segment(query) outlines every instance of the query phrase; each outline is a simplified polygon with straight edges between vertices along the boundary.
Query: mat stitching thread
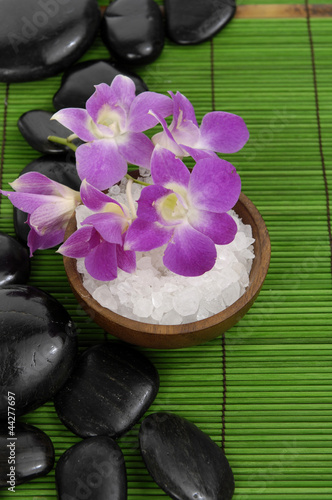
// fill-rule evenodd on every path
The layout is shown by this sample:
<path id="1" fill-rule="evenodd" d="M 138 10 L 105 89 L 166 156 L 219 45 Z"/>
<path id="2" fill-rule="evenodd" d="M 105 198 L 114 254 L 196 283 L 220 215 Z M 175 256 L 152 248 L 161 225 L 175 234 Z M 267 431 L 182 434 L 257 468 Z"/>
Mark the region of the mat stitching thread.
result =
<path id="1" fill-rule="evenodd" d="M 0 164 L 0 187 L 2 187 L 3 168 L 4 164 L 4 158 L 6 142 L 6 136 L 7 116 L 8 106 L 9 90 L 10 84 L 8 83 L 7 82 L 6 87 L 4 106 L 3 128 L 2 141 L 1 151 Z M 0 206 L 1 204 L 2 196 L 0 193 Z"/>
<path id="2" fill-rule="evenodd" d="M 226 395 L 227 391 L 226 382 L 226 354 L 225 343 L 226 345 L 225 333 L 223 333 L 221 338 L 222 348 L 222 364 L 223 386 L 222 406 L 221 421 L 222 425 L 221 436 L 221 446 L 224 452 L 225 448 L 225 436 L 226 432 L 225 425 L 226 401 Z M 215 89 L 214 66 L 214 51 L 213 38 L 210 42 L 210 52 L 211 74 L 211 99 L 212 111 L 215 111 Z"/>
<path id="3" fill-rule="evenodd" d="M 212 111 L 215 111 L 215 93 L 214 74 L 214 50 L 213 39 L 211 39 L 210 44 L 210 54 L 211 74 L 211 101 Z"/>
<path id="4" fill-rule="evenodd" d="M 227 386 L 226 385 L 226 350 L 225 333 L 223 333 L 222 336 L 222 352 L 223 374 L 223 391 L 222 412 L 222 443 L 221 445 L 224 452 L 225 450 L 225 437 L 226 432 L 225 425 L 226 401 Z"/>
<path id="5" fill-rule="evenodd" d="M 319 104 L 318 91 L 317 77 L 315 59 L 314 46 L 311 25 L 310 11 L 309 7 L 308 0 L 305 0 L 306 14 L 308 33 L 310 46 L 312 67 L 314 88 L 317 125 L 318 136 L 321 161 L 323 177 L 325 190 L 327 218 L 329 239 L 330 249 L 330 258 L 331 274 L 332 272 L 332 233 L 331 222 L 330 205 L 328 183 L 327 178 L 325 161 L 323 149 L 321 127 Z"/>

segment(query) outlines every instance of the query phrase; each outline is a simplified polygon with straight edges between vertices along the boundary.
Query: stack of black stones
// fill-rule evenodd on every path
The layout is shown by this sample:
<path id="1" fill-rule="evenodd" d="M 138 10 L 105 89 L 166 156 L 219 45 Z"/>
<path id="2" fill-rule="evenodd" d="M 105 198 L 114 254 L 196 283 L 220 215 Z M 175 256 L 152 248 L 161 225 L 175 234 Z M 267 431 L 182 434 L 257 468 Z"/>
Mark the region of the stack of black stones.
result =
<path id="1" fill-rule="evenodd" d="M 14 223 L 17 239 L 0 232 L 0 487 L 8 488 L 47 474 L 54 466 L 54 450 L 50 438 L 37 428 L 19 421 L 20 417 L 53 399 L 59 418 L 73 433 L 84 439 L 63 454 L 56 467 L 56 483 L 59 500 L 93 499 L 121 500 L 127 498 L 126 468 L 123 455 L 116 439 L 128 433 L 141 419 L 156 397 L 159 387 L 159 376 L 154 366 L 143 354 L 124 344 L 112 342 L 96 345 L 78 355 L 77 338 L 73 322 L 61 304 L 46 292 L 28 285 L 30 266 L 26 245 L 29 228 L 26 223 L 26 214 L 14 209 Z M 96 0 L 0 0 L 0 81 L 8 83 L 30 81 L 49 77 L 65 70 L 61 87 L 54 97 L 53 103 L 56 110 L 66 107 L 83 107 L 98 83 L 111 83 L 117 74 L 125 74 L 133 79 L 138 94 L 148 89 L 145 83 L 131 69 L 152 62 L 161 54 L 164 46 L 164 32 L 176 44 L 197 44 L 212 38 L 234 16 L 235 0 L 165 0 L 164 11 L 152 0 L 114 0 L 106 9 L 102 18 Z M 234 490 L 233 474 L 224 453 L 211 439 L 194 425 L 179 416 L 165 412 L 157 412 L 145 417 L 140 426 L 138 444 L 144 461 L 153 479 L 172 498 L 187 500 L 231 500 Z M 80 181 L 76 172 L 74 155 L 67 147 L 47 141 L 50 134 L 66 138 L 71 132 L 50 118 L 52 112 L 33 110 L 22 115 L 18 123 L 19 130 L 31 146 L 44 155 L 27 165 L 21 173 L 36 171 L 79 191 Z M 99 30 L 103 41 L 111 53 L 111 60 L 96 60 L 73 65 L 92 44 Z M 15 448 L 15 472 L 9 467 L 11 448 Z M 14 407 L 16 412 L 9 425 L 8 408 Z"/>

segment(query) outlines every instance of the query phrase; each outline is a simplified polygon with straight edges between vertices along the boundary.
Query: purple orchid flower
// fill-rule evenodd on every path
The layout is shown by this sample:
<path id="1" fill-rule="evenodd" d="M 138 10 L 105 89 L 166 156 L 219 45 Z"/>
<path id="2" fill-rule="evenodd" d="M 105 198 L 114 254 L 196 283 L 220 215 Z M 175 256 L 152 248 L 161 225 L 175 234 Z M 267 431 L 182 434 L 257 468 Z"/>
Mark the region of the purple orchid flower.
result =
<path id="1" fill-rule="evenodd" d="M 233 207 L 239 198 L 241 187 L 241 180 L 234 167 L 227 161 L 217 158 L 206 158 L 198 160 L 191 174 L 182 161 L 171 152 L 157 146 L 151 160 L 151 173 L 154 184 L 143 189 L 138 203 L 137 219 L 133 221 L 127 232 L 124 248 L 128 250 L 148 251 L 163 245 L 167 245 L 163 258 L 164 265 L 173 272 L 185 276 L 197 276 L 203 274 L 214 266 L 217 254 L 215 244 L 222 245 L 230 243 L 236 235 L 237 227 L 232 217 L 225 213 Z"/>
<path id="2" fill-rule="evenodd" d="M 92 211 L 97 212 L 89 216 L 83 221 L 82 226 L 72 234 L 58 250 L 58 252 L 69 257 L 76 258 L 85 258 L 85 265 L 88 272 L 93 278 L 104 281 L 110 281 L 117 277 L 117 267 L 129 273 L 133 272 L 136 268 L 136 256 L 134 251 L 125 251 L 123 247 L 125 234 L 131 220 L 130 214 L 127 208 L 121 205 L 107 195 L 101 192 L 84 180 L 81 187 L 81 195 L 83 203 Z"/>
<path id="3" fill-rule="evenodd" d="M 156 134 L 152 137 L 153 143 L 171 151 L 178 157 L 192 156 L 196 161 L 202 158 L 209 157 L 216 157 L 215 152 L 228 154 L 237 152 L 243 147 L 249 138 L 249 133 L 245 123 L 242 118 L 234 114 L 216 111 L 208 113 L 204 116 L 200 128 L 197 122 L 194 109 L 191 103 L 184 95 L 179 92 L 175 94 L 169 92 L 173 100 L 174 105 L 173 112 L 173 119 L 169 128 L 163 116 L 152 110 L 153 115 L 156 117 L 163 127 L 164 131 Z"/>
<path id="4" fill-rule="evenodd" d="M 143 132 L 158 124 L 158 119 L 148 113 L 151 110 L 163 118 L 170 115 L 173 109 L 172 100 L 167 96 L 152 92 L 144 92 L 135 97 L 135 85 L 131 79 L 121 75 L 117 75 L 110 86 L 103 83 L 96 86 L 96 90 L 86 103 L 86 109 L 72 108 L 60 110 L 52 117 L 74 132 L 76 136 L 87 143 L 79 146 L 76 152 L 77 168 L 79 176 L 82 180 L 86 178 L 89 183 L 101 190 L 107 189 L 122 179 L 127 171 L 127 162 L 131 163 L 141 167 L 149 168 L 153 145 L 149 138 Z"/>
<path id="5" fill-rule="evenodd" d="M 13 205 L 19 209 L 29 214 L 27 222 L 31 229 L 28 236 L 28 243 L 31 257 L 36 249 L 44 249 L 53 247 L 63 241 L 66 227 L 68 222 L 76 207 L 81 201 L 80 193 L 37 172 L 30 172 L 21 176 L 9 185 L 16 191 L 6 191 L 0 190 L 2 194 L 7 196 Z"/>

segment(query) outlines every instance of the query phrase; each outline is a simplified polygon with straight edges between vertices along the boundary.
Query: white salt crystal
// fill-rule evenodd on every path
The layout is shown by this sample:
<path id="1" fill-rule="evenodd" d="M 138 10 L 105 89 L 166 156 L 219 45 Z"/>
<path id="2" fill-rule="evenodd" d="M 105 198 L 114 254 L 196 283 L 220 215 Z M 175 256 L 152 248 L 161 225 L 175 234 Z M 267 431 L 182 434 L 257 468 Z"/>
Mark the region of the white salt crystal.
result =
<path id="1" fill-rule="evenodd" d="M 78 258 L 76 262 L 77 266 L 77 271 L 80 273 L 84 273 L 86 272 L 86 268 L 84 262 L 84 258 L 80 258 L 79 260 Z"/>
<path id="2" fill-rule="evenodd" d="M 85 206 L 83 205 L 79 205 L 76 209 L 76 214 L 77 226 L 78 228 L 81 227 L 81 223 L 82 223 L 84 219 L 93 214 L 93 212 Z"/>
<path id="3" fill-rule="evenodd" d="M 252 238 L 252 229 L 251 225 L 247 224 L 249 225 L 242 224 L 242 229 L 247 238 L 253 239 Z"/>
<path id="4" fill-rule="evenodd" d="M 112 195 L 117 195 L 119 194 L 121 189 L 119 185 L 116 184 L 110 188 L 109 193 L 112 197 Z"/>
<path id="5" fill-rule="evenodd" d="M 197 320 L 202 320 L 208 318 L 210 315 L 209 311 L 205 308 L 202 306 L 200 306 L 198 311 L 197 314 Z"/>
<path id="6" fill-rule="evenodd" d="M 237 300 L 240 298 L 240 286 L 238 282 L 234 282 L 236 283 L 233 283 L 225 290 L 224 295 L 224 300 L 227 307 L 231 305 Z"/>
<path id="7" fill-rule="evenodd" d="M 173 303 L 172 296 L 165 294 L 163 294 L 163 302 L 161 307 L 163 308 L 164 312 L 165 314 L 173 309 Z"/>
<path id="8" fill-rule="evenodd" d="M 164 315 L 160 322 L 160 324 L 167 325 L 174 325 L 181 324 L 182 320 L 182 316 L 173 310 L 170 311 Z"/>
<path id="9" fill-rule="evenodd" d="M 150 269 L 151 267 L 151 257 L 149 256 L 145 256 L 147 257 L 141 257 L 141 258 L 137 260 L 137 268 L 140 269 L 144 270 L 145 269 Z"/>
<path id="10" fill-rule="evenodd" d="M 140 298 L 135 302 L 133 310 L 133 313 L 138 316 L 142 318 L 146 318 L 150 316 L 151 316 L 153 310 L 153 306 L 150 300 L 149 300 L 145 298 Z"/>
<path id="11" fill-rule="evenodd" d="M 195 288 L 191 287 L 180 293 L 176 293 L 173 298 L 173 306 L 174 310 L 182 316 L 186 316 L 194 314 L 198 309 L 201 296 L 200 292 Z"/>
<path id="12" fill-rule="evenodd" d="M 249 259 L 254 259 L 255 256 L 252 250 L 248 248 L 243 250 L 242 249 L 241 256 L 242 258 Z"/>
<path id="13" fill-rule="evenodd" d="M 161 305 L 162 307 L 163 299 L 163 295 L 162 293 L 157 291 L 158 292 L 152 292 L 151 296 L 152 300 L 152 305 L 153 303 L 154 308 L 158 309 Z"/>
<path id="14" fill-rule="evenodd" d="M 163 292 L 170 293 L 172 293 L 178 291 L 179 286 L 174 283 L 168 282 L 167 281 L 163 287 Z"/>
<path id="15" fill-rule="evenodd" d="M 222 262 L 223 267 L 225 267 L 225 262 L 229 263 L 236 262 L 237 262 L 237 258 L 233 250 L 229 249 L 232 244 L 226 245 L 223 247 L 221 246 L 217 247 L 219 250 L 217 260 Z"/>
<path id="16" fill-rule="evenodd" d="M 148 169 L 144 167 L 139 167 L 139 173 L 140 177 L 145 178 L 150 177 L 151 172 L 150 169 Z"/>
<path id="17" fill-rule="evenodd" d="M 104 282 L 97 280 L 94 279 L 87 274 L 88 277 L 82 281 L 84 286 L 91 295 L 93 295 L 93 294 L 96 289 L 104 284 Z"/>
<path id="18" fill-rule="evenodd" d="M 243 232 L 238 232 L 235 237 L 234 242 L 235 247 L 237 251 L 240 251 L 248 247 L 250 243 L 248 243 L 248 239 Z"/>
<path id="19" fill-rule="evenodd" d="M 216 284 L 213 282 L 210 283 L 212 284 L 205 284 L 203 291 L 203 295 L 206 300 L 208 301 L 212 300 L 217 296 L 219 295 L 222 289 L 220 285 L 218 283 Z"/>
<path id="20" fill-rule="evenodd" d="M 211 313 L 211 315 L 219 312 L 225 309 L 225 305 L 221 296 L 220 296 L 216 298 L 208 301 L 204 299 L 201 301 L 201 305 Z"/>
<path id="21" fill-rule="evenodd" d="M 236 272 L 239 277 L 238 282 L 245 287 L 247 287 L 249 284 L 249 276 L 246 268 L 245 265 L 239 262 L 237 263 L 232 264 L 232 267 Z"/>
<path id="22" fill-rule="evenodd" d="M 153 310 L 152 314 L 151 315 L 152 319 L 156 320 L 158 323 L 162 319 L 164 312 L 163 308 L 162 306 Z"/>
<path id="23" fill-rule="evenodd" d="M 110 291 L 108 286 L 105 284 L 96 289 L 92 294 L 93 298 L 97 301 L 104 307 L 106 307 L 113 310 L 117 310 L 113 308 L 116 307 L 116 303 Z"/>
<path id="24" fill-rule="evenodd" d="M 221 274 L 222 280 L 222 288 L 225 288 L 225 283 L 227 287 L 231 283 L 238 281 L 240 277 L 239 275 L 233 267 L 229 266 L 223 270 Z"/>

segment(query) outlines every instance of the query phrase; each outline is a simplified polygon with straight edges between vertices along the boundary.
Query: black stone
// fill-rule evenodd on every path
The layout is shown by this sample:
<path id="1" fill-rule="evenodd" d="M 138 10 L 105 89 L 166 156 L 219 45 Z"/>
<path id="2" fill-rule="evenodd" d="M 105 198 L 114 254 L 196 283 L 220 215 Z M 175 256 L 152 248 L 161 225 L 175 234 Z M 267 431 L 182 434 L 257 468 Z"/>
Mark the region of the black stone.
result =
<path id="1" fill-rule="evenodd" d="M 14 487 L 14 491 L 16 486 L 36 478 L 47 475 L 53 467 L 54 463 L 54 451 L 52 443 L 49 437 L 39 429 L 33 426 L 15 422 L 13 439 L 10 437 L 7 423 L 1 423 L 0 428 L 0 487 Z M 12 475 L 13 483 L 6 482 L 12 478 L 6 474 L 11 474 L 13 470 L 9 467 L 15 467 L 15 479 Z M 15 456 L 15 462 L 11 461 Z"/>
<path id="2" fill-rule="evenodd" d="M 111 437 L 118 437 L 128 431 L 142 416 L 154 400 L 159 388 L 159 377 L 155 368 L 149 360 L 139 352 L 125 345 L 110 342 L 97 345 L 85 351 L 79 359 L 71 376 L 55 398 L 55 408 L 62 422 L 73 432 L 82 437 L 86 437 L 98 435 L 107 435 Z"/>
<path id="3" fill-rule="evenodd" d="M 159 412 L 150 415 L 144 419 L 139 432 L 140 449 L 145 463 L 154 481 L 173 499 L 190 500 L 230 500 L 234 492 L 234 480 L 231 468 L 222 450 L 209 437 L 193 424 L 185 419 L 171 413 Z"/>
<path id="4" fill-rule="evenodd" d="M 16 240 L 7 234 L 0 232 L 0 287 L 1 287 L 13 284 L 24 284 L 28 281 L 30 273 L 30 261 L 27 249 L 24 247 Z"/>
<path id="5" fill-rule="evenodd" d="M 19 119 L 17 124 L 20 132 L 30 146 L 41 153 L 52 154 L 60 154 L 64 152 L 70 152 L 74 153 L 69 147 L 49 141 L 47 136 L 57 136 L 62 138 L 66 138 L 73 133 L 72 132 L 55 120 L 50 120 L 54 113 L 41 110 L 32 110 L 23 114 Z"/>
<path id="6" fill-rule="evenodd" d="M 116 0 L 107 7 L 101 25 L 101 35 L 104 42 L 113 57 L 124 64 L 133 65 L 146 64 L 155 60 L 160 54 L 164 45 L 164 25 L 160 7 L 152 0 Z"/>
<path id="7" fill-rule="evenodd" d="M 69 67 L 83 55 L 92 43 L 97 33 L 101 18 L 97 0 L 1 0 L 0 35 L 0 82 L 15 82 L 30 81 L 52 76 Z"/>
<path id="8" fill-rule="evenodd" d="M 77 342 L 74 326 L 68 313 L 58 301 L 48 294 L 34 287 L 23 285 L 11 285 L 5 288 L 0 288 L 0 323 L 1 327 L 0 346 L 0 419 L 7 418 L 8 403 L 7 398 L 8 391 L 15 394 L 15 413 L 17 417 L 40 406 L 52 398 L 65 382 L 70 374 L 77 354 Z"/>
<path id="9" fill-rule="evenodd" d="M 236 5 L 235 0 L 206 0 L 203 2 L 200 0 L 165 0 L 166 29 L 168 37 L 177 44 L 185 45 L 192 44 L 197 44 L 212 38 L 218 32 L 231 20 L 235 13 L 236 9 Z"/>
<path id="10" fill-rule="evenodd" d="M 61 183 L 79 192 L 81 181 L 77 173 L 76 166 L 72 156 L 69 152 L 68 154 L 57 155 L 56 157 L 48 155 L 44 156 L 32 161 L 21 171 L 20 175 L 33 171 L 38 172 L 57 182 Z M 26 223 L 27 217 L 26 213 L 14 207 L 14 226 L 16 234 L 22 243 L 26 243 L 30 228 Z"/>
<path id="11" fill-rule="evenodd" d="M 59 500 L 79 499 L 108 500 L 127 500 L 127 492 L 126 469 L 123 455 L 120 448 L 112 438 L 105 436 L 98 436 L 86 439 L 70 448 L 62 455 L 57 464 L 55 473 L 58 496 Z"/>
<path id="12" fill-rule="evenodd" d="M 149 89 L 145 83 L 139 76 L 124 69 L 117 65 L 106 60 L 94 60 L 77 64 L 72 68 L 64 73 L 61 86 L 57 93 L 54 95 L 53 104 L 56 110 L 69 107 L 74 107 L 85 108 L 86 102 L 95 91 L 94 85 L 102 83 L 111 84 L 116 75 L 122 74 L 131 78 L 134 82 L 136 86 L 136 95 Z"/>

